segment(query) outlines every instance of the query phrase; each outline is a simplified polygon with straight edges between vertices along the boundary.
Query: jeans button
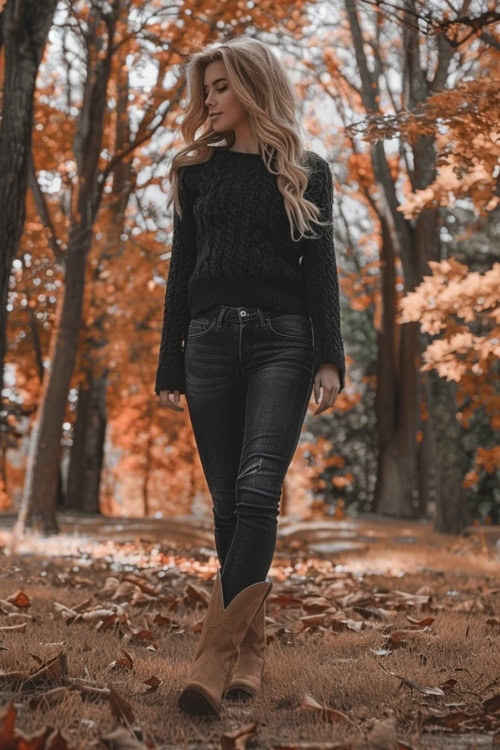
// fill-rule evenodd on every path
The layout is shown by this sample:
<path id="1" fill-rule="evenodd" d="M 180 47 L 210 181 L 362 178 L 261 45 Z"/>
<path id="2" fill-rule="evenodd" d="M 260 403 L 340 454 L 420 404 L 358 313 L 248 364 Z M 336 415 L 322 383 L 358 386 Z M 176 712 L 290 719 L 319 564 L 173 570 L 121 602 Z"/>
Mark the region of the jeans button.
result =
<path id="1" fill-rule="evenodd" d="M 243 316 L 241 317 L 246 316 L 247 312 L 246 314 L 246 310 L 245 312 L 244 310 L 240 312 L 240 315 Z"/>

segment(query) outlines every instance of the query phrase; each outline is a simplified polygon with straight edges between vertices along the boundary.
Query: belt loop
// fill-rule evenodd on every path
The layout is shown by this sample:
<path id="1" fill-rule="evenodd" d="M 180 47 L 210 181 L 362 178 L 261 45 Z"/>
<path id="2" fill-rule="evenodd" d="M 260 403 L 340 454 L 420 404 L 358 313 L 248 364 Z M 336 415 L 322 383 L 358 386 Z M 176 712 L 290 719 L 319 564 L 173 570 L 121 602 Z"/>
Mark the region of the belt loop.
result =
<path id="1" fill-rule="evenodd" d="M 265 327 L 265 324 L 262 312 L 260 307 L 257 307 L 257 309 L 260 321 L 261 327 Z"/>
<path id="2" fill-rule="evenodd" d="M 222 305 L 218 316 L 217 323 L 217 327 L 221 327 L 223 321 L 224 315 L 228 307 L 224 305 Z"/>

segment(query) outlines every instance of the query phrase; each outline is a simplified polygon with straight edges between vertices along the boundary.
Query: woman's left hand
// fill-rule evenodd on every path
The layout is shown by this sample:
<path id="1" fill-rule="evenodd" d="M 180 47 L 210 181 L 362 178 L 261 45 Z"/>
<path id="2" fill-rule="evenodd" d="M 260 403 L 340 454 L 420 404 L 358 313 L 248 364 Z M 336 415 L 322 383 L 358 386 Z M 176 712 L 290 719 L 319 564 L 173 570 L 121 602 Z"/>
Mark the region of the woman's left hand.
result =
<path id="1" fill-rule="evenodd" d="M 315 416 L 321 413 L 327 409 L 333 406 L 340 389 L 340 383 L 338 367 L 336 365 L 325 363 L 319 367 L 314 379 L 314 397 L 317 404 L 320 398 L 320 387 L 323 391 L 321 401 L 317 409 L 314 413 Z"/>

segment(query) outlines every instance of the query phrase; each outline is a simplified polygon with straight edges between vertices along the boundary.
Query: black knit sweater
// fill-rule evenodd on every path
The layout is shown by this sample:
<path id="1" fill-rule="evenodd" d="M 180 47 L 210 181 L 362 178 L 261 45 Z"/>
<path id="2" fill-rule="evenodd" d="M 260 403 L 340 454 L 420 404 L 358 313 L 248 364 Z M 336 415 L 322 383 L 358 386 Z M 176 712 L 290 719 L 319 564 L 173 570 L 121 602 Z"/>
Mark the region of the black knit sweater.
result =
<path id="1" fill-rule="evenodd" d="M 282 195 L 277 187 L 277 177 L 268 171 L 261 156 L 214 147 L 214 153 L 205 163 L 182 166 L 179 171 L 179 197 L 183 215 L 181 219 L 175 210 L 172 248 L 164 306 L 163 324 L 155 388 L 155 393 L 169 389 L 185 393 L 184 346 L 190 319 L 216 302 L 231 306 L 263 306 L 289 313 L 302 313 L 311 317 L 314 335 L 314 375 L 321 363 L 333 363 L 339 368 L 341 391 L 344 387 L 345 366 L 339 303 L 339 290 L 332 225 L 321 227 L 311 221 L 316 238 L 293 241 Z M 334 200 L 332 174 L 327 161 L 313 151 L 304 152 L 313 170 L 304 196 L 321 208 L 320 220 L 332 220 Z"/>

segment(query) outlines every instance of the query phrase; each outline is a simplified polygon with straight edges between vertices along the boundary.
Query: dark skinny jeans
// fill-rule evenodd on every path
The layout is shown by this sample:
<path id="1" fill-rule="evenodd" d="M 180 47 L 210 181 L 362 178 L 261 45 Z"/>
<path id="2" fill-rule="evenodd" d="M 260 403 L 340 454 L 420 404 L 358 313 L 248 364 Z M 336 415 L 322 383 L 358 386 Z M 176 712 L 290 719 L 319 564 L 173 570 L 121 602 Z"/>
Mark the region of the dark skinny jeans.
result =
<path id="1" fill-rule="evenodd" d="M 196 443 L 213 504 L 215 544 L 220 564 L 225 607 L 243 588 L 266 579 L 275 550 L 280 499 L 283 481 L 297 446 L 313 388 L 313 329 L 311 319 L 306 315 L 285 313 L 257 307 L 232 307 L 216 304 L 194 316 L 189 326 L 185 350 L 186 399 Z"/>

